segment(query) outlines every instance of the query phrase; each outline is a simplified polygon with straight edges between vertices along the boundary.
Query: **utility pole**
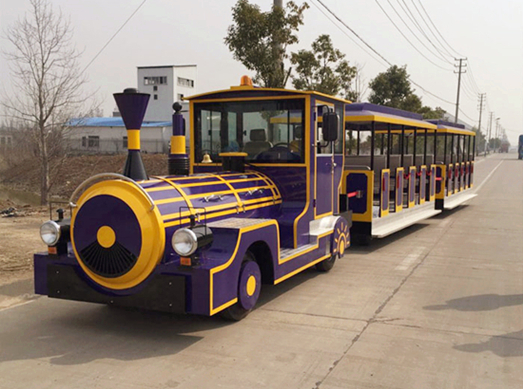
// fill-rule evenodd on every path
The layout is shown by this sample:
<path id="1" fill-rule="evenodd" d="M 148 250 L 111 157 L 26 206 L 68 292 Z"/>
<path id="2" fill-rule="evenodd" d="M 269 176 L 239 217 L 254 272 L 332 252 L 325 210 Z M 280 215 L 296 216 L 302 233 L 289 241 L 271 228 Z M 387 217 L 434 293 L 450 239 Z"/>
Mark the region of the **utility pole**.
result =
<path id="1" fill-rule="evenodd" d="M 494 112 L 490 112 L 490 121 L 488 134 L 488 138 L 489 150 L 490 148 L 490 143 L 492 128 L 492 122 L 494 114 Z"/>
<path id="2" fill-rule="evenodd" d="M 282 46 L 280 42 L 276 41 L 274 43 L 273 50 L 277 53 L 279 53 L 275 62 L 274 67 L 275 75 L 280 75 L 282 78 L 282 83 L 285 79 L 283 59 L 283 55 Z M 283 0 L 274 0 L 273 5 L 274 9 L 278 8 L 283 11 Z M 281 86 L 284 88 L 285 86 L 286 85 Z"/>
<path id="3" fill-rule="evenodd" d="M 462 73 L 466 73 L 466 71 L 461 69 L 466 67 L 466 64 L 463 64 L 463 61 L 466 61 L 466 58 L 462 58 L 458 59 L 454 59 L 457 61 L 459 60 L 459 65 L 454 65 L 454 66 L 459 68 L 458 72 L 453 72 L 458 74 L 458 80 L 457 95 L 456 106 L 455 123 L 459 122 L 458 121 L 459 105 L 460 92 L 461 76 Z"/>
<path id="4" fill-rule="evenodd" d="M 481 93 L 479 94 L 480 100 L 480 104 L 479 111 L 480 109 L 479 118 L 478 131 L 478 135 L 481 134 L 481 127 L 482 115 L 483 103 L 486 96 L 486 93 Z M 485 150 L 485 156 L 486 154 L 486 142 L 485 140 L 484 152 Z"/>

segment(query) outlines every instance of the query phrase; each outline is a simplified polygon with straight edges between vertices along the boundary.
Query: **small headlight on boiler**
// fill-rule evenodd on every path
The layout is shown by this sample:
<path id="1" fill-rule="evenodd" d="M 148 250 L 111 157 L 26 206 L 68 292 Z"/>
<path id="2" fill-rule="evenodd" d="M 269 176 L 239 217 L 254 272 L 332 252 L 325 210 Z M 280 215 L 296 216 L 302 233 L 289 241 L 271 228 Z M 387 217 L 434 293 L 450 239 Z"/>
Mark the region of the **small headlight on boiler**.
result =
<path id="1" fill-rule="evenodd" d="M 174 250 L 178 255 L 186 257 L 191 255 L 197 250 L 198 246 L 198 240 L 196 234 L 190 229 L 183 228 L 178 230 L 173 234 L 172 241 L 172 246 Z"/>
<path id="2" fill-rule="evenodd" d="M 61 232 L 61 227 L 55 222 L 50 220 L 42 224 L 40 228 L 40 235 L 42 240 L 45 244 L 49 246 L 53 246 L 57 244 L 60 238 Z"/>

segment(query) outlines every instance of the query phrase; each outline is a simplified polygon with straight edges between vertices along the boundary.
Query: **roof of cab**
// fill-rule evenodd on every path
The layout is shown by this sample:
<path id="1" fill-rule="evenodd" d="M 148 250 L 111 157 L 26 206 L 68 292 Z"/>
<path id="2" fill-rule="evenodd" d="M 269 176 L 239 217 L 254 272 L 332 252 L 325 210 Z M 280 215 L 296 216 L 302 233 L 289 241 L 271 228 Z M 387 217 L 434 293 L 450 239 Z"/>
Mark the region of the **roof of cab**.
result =
<path id="1" fill-rule="evenodd" d="M 251 99 L 267 97 L 301 95 L 305 96 L 309 95 L 336 101 L 346 104 L 350 104 L 351 101 L 337 97 L 314 91 L 295 90 L 276 88 L 264 88 L 252 86 L 232 86 L 230 89 L 220 90 L 195 95 L 183 98 L 183 100 L 194 101 L 208 100 L 231 99 L 245 98 Z"/>

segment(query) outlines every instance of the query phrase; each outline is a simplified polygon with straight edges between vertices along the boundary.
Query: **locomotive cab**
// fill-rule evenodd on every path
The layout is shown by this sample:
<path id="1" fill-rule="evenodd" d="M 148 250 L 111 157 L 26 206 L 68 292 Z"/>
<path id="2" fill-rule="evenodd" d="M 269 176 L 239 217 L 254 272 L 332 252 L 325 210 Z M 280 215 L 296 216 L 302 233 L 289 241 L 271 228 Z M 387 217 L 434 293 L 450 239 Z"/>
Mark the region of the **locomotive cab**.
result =
<path id="1" fill-rule="evenodd" d="M 212 315 L 222 312 L 231 319 L 240 320 L 255 306 L 263 283 L 277 284 L 312 266 L 327 272 L 350 244 L 350 220 L 346 195 L 340 196 L 344 143 L 343 129 L 344 107 L 348 101 L 314 92 L 252 87 L 252 83 L 244 82 L 240 87 L 190 97 L 190 123 L 184 123 L 175 104 L 168 176 L 150 176 L 140 167 L 138 131 L 145 111 L 143 95 L 140 99 L 136 91 L 129 91 L 121 108 L 127 129 L 134 138 L 133 169 L 128 168 L 130 155 L 123 175 L 107 174 L 91 177 L 74 192 L 71 201 L 73 206 L 69 250 L 53 255 L 45 253 L 35 255 L 35 292 L 52 297 L 139 307 L 165 311 Z M 190 152 L 187 156 L 185 146 L 185 131 L 190 130 Z M 137 171 L 139 175 L 133 178 L 131 171 Z"/>

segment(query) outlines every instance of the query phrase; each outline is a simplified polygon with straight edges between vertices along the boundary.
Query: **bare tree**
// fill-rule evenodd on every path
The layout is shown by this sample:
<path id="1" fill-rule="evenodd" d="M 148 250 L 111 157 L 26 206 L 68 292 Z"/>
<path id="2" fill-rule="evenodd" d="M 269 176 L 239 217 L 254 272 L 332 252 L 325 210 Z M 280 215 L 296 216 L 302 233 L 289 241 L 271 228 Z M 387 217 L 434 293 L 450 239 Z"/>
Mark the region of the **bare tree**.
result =
<path id="1" fill-rule="evenodd" d="M 26 126 L 31 129 L 32 138 L 27 141 L 33 141 L 41 161 L 41 203 L 46 205 L 51 184 L 50 179 L 50 159 L 61 147 L 60 141 L 64 125 L 89 97 L 84 94 L 82 86 L 87 82 L 80 70 L 79 61 L 80 53 L 76 49 L 72 41 L 72 28 L 69 22 L 60 11 L 56 12 L 48 0 L 30 0 L 31 10 L 6 30 L 5 35 L 13 47 L 11 51 L 4 52 L 10 63 L 12 83 L 12 93 L 3 93 L 1 104 L 9 117 L 25 122 Z"/>

